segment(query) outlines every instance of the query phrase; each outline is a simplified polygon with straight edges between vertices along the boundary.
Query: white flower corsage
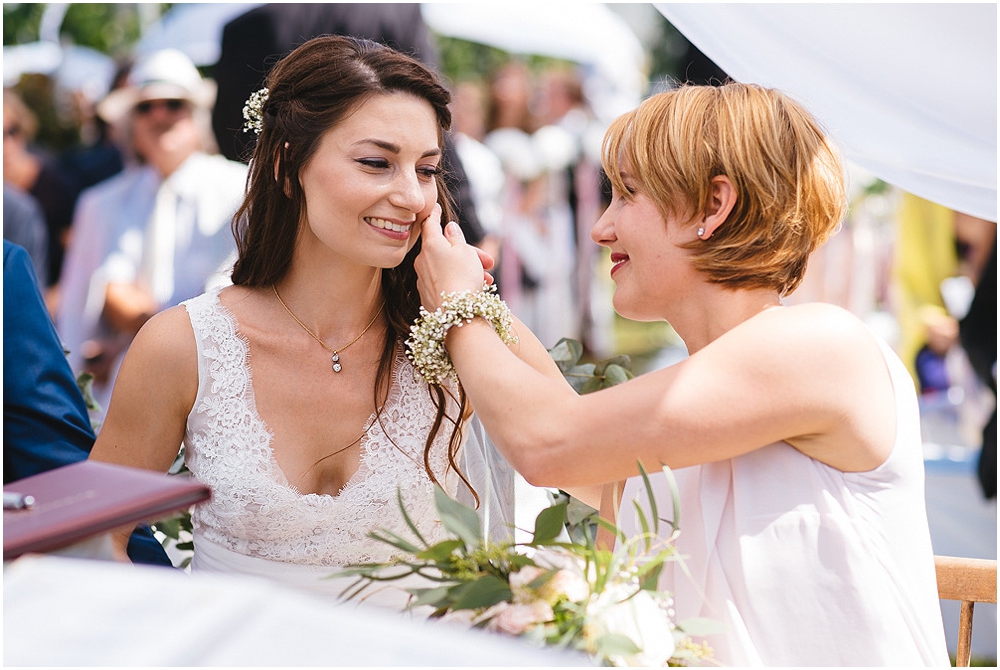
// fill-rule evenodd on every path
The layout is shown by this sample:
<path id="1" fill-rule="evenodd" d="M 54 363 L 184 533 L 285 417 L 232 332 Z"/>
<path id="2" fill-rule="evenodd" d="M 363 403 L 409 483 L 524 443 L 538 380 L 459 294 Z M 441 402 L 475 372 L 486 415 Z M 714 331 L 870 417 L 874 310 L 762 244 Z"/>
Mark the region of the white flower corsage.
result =
<path id="1" fill-rule="evenodd" d="M 407 356 L 420 376 L 429 384 L 440 385 L 449 380 L 456 380 L 457 376 L 453 363 L 444 346 L 445 335 L 452 326 L 461 326 L 478 316 L 487 320 L 505 344 L 515 344 L 518 338 L 512 332 L 512 319 L 510 311 L 505 302 L 496 295 L 494 286 L 484 285 L 483 291 L 465 291 L 442 294 L 443 301 L 440 307 L 432 313 L 421 307 L 419 317 L 411 327 L 411 336 L 406 342 Z"/>

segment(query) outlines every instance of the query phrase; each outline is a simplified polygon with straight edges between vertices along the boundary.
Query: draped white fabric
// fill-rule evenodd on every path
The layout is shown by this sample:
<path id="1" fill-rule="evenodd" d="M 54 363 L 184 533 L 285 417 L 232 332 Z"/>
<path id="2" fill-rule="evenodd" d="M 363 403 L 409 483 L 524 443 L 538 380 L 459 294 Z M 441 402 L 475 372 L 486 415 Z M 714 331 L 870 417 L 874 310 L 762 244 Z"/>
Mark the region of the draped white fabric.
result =
<path id="1" fill-rule="evenodd" d="M 848 159 L 895 186 L 961 212 L 996 222 L 997 149 L 997 4 L 655 4 L 656 8 L 685 36 L 735 80 L 781 89 L 806 106 L 835 138 Z"/>
<path id="2" fill-rule="evenodd" d="M 193 574 L 157 567 L 55 556 L 27 555 L 3 566 L 3 666 L 184 667 L 584 667 L 589 660 L 576 652 L 531 647 L 526 641 L 468 629 L 464 625 L 416 620 L 410 615 L 349 602 L 341 604 L 293 590 L 272 581 L 243 575 Z"/>

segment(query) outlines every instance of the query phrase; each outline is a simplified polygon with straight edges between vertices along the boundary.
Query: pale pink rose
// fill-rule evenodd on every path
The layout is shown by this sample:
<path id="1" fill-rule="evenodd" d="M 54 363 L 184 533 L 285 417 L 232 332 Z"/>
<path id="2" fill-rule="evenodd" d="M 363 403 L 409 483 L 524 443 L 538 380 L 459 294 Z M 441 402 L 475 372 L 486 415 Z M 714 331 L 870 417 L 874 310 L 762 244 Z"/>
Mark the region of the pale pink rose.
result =
<path id="1" fill-rule="evenodd" d="M 495 607 L 500 609 L 487 626 L 487 629 L 512 635 L 518 636 L 523 634 L 535 625 L 553 620 L 554 614 L 552 608 L 544 601 L 537 600 L 530 603 L 516 604 L 501 603 Z"/>
<path id="2" fill-rule="evenodd" d="M 517 598 L 517 588 L 524 586 L 547 571 L 555 571 L 552 577 L 537 590 L 537 595 L 552 605 L 564 597 L 575 602 L 584 602 L 590 595 L 590 586 L 584 574 L 585 562 L 578 556 L 561 551 L 549 549 L 539 549 L 531 555 L 538 567 L 528 566 L 517 573 L 511 575 L 510 584 L 515 593 L 515 602 L 527 602 L 527 597 Z"/>
<path id="3" fill-rule="evenodd" d="M 509 582 L 512 587 L 521 587 L 525 586 L 546 571 L 541 568 L 531 565 L 527 565 L 514 572 L 510 573 L 509 578 Z"/>
<path id="4" fill-rule="evenodd" d="M 558 570 L 552 578 L 539 589 L 539 597 L 552 605 L 564 598 L 573 602 L 585 602 L 590 594 L 590 586 L 581 573 L 574 570 Z"/>

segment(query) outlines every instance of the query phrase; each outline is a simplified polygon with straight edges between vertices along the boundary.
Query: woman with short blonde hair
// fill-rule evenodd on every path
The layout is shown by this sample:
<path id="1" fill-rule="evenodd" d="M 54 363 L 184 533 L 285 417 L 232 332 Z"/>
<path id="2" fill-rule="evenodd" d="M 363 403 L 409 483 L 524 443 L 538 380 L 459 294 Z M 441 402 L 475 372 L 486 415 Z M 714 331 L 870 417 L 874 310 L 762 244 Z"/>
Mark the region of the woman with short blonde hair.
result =
<path id="1" fill-rule="evenodd" d="M 625 531 L 638 533 L 631 500 L 644 500 L 637 462 L 654 471 L 662 463 L 675 471 L 682 513 L 676 560 L 662 572 L 660 586 L 673 593 L 677 620 L 699 616 L 723 622 L 726 631 L 706 639 L 720 663 L 740 665 L 948 665 L 924 501 L 922 448 L 917 402 L 908 372 L 890 348 L 849 312 L 830 304 L 783 305 L 782 298 L 799 285 L 810 255 L 838 228 L 845 211 L 843 177 L 837 153 L 809 112 L 780 91 L 736 83 L 716 88 L 689 86 L 655 95 L 613 123 L 604 141 L 604 166 L 612 184 L 612 202 L 592 231 L 592 239 L 611 250 L 615 311 L 632 320 L 669 322 L 688 347 L 687 360 L 583 397 L 515 359 L 483 318 L 446 331 L 447 354 L 483 423 L 507 459 L 534 485 L 562 487 L 606 483 L 627 478 L 619 523 Z M 416 263 L 425 308 L 450 307 L 454 293 L 476 292 L 483 269 L 475 250 L 466 245 L 456 224 L 449 224 L 442 235 L 432 218 L 424 228 L 423 249 Z M 653 478 L 661 509 L 670 509 L 666 478 Z"/>

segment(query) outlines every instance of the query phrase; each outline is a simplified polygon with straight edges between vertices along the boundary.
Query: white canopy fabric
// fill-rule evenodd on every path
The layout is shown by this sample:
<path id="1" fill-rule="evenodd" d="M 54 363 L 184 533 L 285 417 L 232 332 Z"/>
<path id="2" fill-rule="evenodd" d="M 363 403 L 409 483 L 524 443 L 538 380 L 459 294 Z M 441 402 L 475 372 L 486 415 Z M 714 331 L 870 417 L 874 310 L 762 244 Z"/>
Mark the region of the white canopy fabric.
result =
<path id="1" fill-rule="evenodd" d="M 61 45 L 55 42 L 37 41 L 32 43 L 3 46 L 3 74 L 5 87 L 16 85 L 24 74 L 44 74 L 53 78 L 60 87 L 69 90 L 82 92 L 93 102 L 107 94 L 116 68 L 114 60 L 110 57 L 92 49 L 71 44 Z"/>
<path id="2" fill-rule="evenodd" d="M 655 3 L 656 8 L 688 39 L 735 80 L 781 89 L 812 111 L 842 148 L 846 158 L 895 186 L 958 211 L 996 222 L 997 212 L 997 5 L 989 4 L 679 4 Z"/>
<path id="3" fill-rule="evenodd" d="M 173 48 L 182 51 L 198 66 L 214 65 L 218 60 L 221 50 L 222 31 L 227 22 L 265 3 L 179 3 L 170 8 L 142 37 L 136 47 L 137 54 L 145 54 L 165 48 Z"/>

